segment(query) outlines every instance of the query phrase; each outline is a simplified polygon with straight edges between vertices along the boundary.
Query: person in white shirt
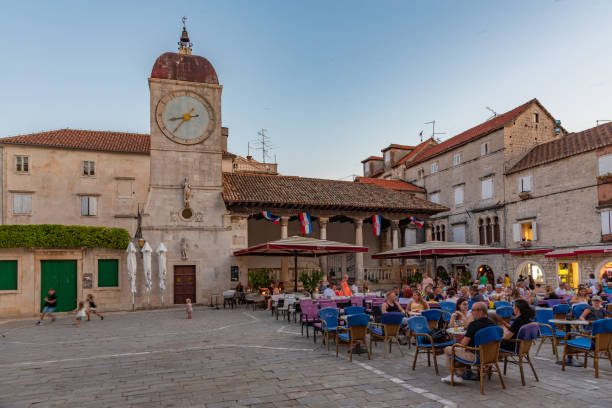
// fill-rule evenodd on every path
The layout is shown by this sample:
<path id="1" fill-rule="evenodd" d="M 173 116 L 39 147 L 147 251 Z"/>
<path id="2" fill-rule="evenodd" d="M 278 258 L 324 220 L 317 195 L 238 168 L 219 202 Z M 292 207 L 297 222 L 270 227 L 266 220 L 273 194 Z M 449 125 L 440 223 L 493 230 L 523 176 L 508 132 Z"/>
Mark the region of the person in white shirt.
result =
<path id="1" fill-rule="evenodd" d="M 431 279 L 425 271 L 422 276 L 422 282 L 421 286 L 422 290 L 424 290 L 426 289 L 428 285 L 434 286 L 434 282 L 432 278 Z"/>
<path id="2" fill-rule="evenodd" d="M 333 288 L 335 285 L 333 284 L 331 284 L 324 290 L 323 295 L 326 298 L 330 298 L 334 296 L 335 296 L 335 292 Z"/>
<path id="3" fill-rule="evenodd" d="M 458 299 L 456 296 L 455 290 L 453 289 L 449 289 L 446 291 L 447 295 L 445 301 L 449 302 L 456 303 Z"/>
<path id="4" fill-rule="evenodd" d="M 352 294 L 356 294 L 360 292 L 359 291 L 358 282 L 356 281 L 355 280 L 351 287 L 351 292 Z"/>
<path id="5" fill-rule="evenodd" d="M 558 296 L 564 296 L 568 294 L 566 288 L 566 284 L 562 283 L 561 283 L 557 289 L 556 288 L 555 292 L 557 295 Z"/>

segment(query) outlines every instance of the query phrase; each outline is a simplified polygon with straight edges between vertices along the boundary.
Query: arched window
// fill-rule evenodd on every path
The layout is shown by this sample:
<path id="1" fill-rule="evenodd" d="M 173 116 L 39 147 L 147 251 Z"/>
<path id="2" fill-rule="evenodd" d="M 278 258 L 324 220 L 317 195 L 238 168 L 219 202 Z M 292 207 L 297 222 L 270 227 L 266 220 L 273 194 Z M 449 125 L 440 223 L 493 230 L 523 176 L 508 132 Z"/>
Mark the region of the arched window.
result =
<path id="1" fill-rule="evenodd" d="M 500 235 L 500 228 L 499 223 L 499 219 L 496 215 L 496 217 L 494 217 L 493 234 L 493 242 L 501 242 Z"/>
<path id="2" fill-rule="evenodd" d="M 435 227 L 435 239 L 439 241 L 441 237 L 440 234 L 440 227 L 439 225 Z"/>
<path id="3" fill-rule="evenodd" d="M 479 241 L 480 245 L 485 245 L 485 233 L 484 224 L 482 219 L 479 219 L 478 222 L 479 237 Z"/>
<path id="4" fill-rule="evenodd" d="M 442 225 L 441 228 L 441 241 L 446 241 L 446 236 L 445 225 Z"/>
<path id="5" fill-rule="evenodd" d="M 492 241 L 492 229 L 491 220 L 492 219 L 488 218 L 486 220 L 486 244 L 490 244 Z"/>

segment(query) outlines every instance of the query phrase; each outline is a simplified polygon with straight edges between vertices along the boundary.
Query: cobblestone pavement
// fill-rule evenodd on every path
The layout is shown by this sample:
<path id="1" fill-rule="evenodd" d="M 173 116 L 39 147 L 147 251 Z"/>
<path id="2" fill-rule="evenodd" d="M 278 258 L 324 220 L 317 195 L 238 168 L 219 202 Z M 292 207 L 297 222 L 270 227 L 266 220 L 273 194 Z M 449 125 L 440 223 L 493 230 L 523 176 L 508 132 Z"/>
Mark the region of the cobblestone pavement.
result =
<path id="1" fill-rule="evenodd" d="M 554 363 L 550 345 L 545 345 L 535 363 L 541 382 L 535 382 L 530 371 L 526 370 L 527 386 L 521 386 L 518 368 L 510 367 L 505 378 L 507 389 L 503 391 L 497 377 L 485 383 L 485 396 L 480 396 L 478 382 L 467 381 L 454 387 L 441 383 L 424 355 L 419 356 L 416 372 L 411 367 L 414 351 L 404 347 L 405 358 L 395 349 L 388 359 L 383 359 L 382 344 L 375 348 L 372 361 L 365 355 L 354 356 L 353 364 L 349 362 L 345 347 L 341 348 L 340 358 L 325 350 L 316 350 L 312 339 L 300 336 L 300 325 L 274 319 L 268 312 L 239 309 L 221 311 L 198 306 L 191 321 L 185 320 L 183 310 L 176 309 L 108 314 L 103 322 L 96 317 L 77 328 L 70 317 L 59 318 L 56 322 L 34 327 L 34 321 L 17 321 L 0 324 L 0 407 L 327 407 L 532 407 L 612 407 L 612 369 L 607 361 L 601 361 L 600 379 L 595 379 L 591 360 L 588 369 L 569 367 L 565 373 Z M 440 358 L 440 375 L 447 375 L 445 362 Z"/>

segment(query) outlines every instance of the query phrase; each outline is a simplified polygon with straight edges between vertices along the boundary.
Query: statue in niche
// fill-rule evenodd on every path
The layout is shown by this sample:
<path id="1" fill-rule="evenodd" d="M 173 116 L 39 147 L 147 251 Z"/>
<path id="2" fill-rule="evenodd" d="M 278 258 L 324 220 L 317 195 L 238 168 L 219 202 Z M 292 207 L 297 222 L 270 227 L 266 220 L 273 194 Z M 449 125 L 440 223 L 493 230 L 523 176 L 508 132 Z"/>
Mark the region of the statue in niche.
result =
<path id="1" fill-rule="evenodd" d="M 187 239 L 183 237 L 182 239 L 181 237 L 180 245 L 181 259 L 183 260 L 187 260 L 188 258 L 187 252 L 188 248 L 188 243 Z"/>
<path id="2" fill-rule="evenodd" d="M 189 209 L 191 208 L 190 203 L 190 201 L 192 197 L 192 188 L 189 182 L 189 179 L 186 177 L 184 180 L 183 186 L 184 194 L 184 204 L 185 208 Z"/>

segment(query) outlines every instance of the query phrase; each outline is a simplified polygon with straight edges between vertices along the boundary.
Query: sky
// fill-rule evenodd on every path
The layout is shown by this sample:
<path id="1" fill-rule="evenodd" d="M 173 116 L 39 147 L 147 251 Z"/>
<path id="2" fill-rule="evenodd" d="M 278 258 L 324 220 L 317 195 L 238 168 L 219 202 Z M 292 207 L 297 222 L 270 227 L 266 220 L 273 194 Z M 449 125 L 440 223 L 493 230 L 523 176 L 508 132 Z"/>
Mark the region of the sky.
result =
<path id="1" fill-rule="evenodd" d="M 535 97 L 571 132 L 594 127 L 597 120 L 612 119 L 612 0 L 470 1 L 314 0 L 118 1 L 99 2 L 67 1 L 35 1 L 1 2 L 0 11 L 0 137 L 68 127 L 72 128 L 150 133 L 149 78 L 155 59 L 164 52 L 176 51 L 181 29 L 181 17 L 185 15 L 194 53 L 211 61 L 223 86 L 222 123 L 229 128 L 229 151 L 245 156 L 249 142 L 253 145 L 259 129 L 267 129 L 281 174 L 348 180 L 362 173 L 362 160 L 392 143 L 417 145 L 420 131 L 431 136 L 430 120 L 435 120 L 439 139 L 447 139 L 490 118 L 489 107 L 501 114 Z M 251 151 L 255 159 L 261 159 L 261 152 Z"/>

